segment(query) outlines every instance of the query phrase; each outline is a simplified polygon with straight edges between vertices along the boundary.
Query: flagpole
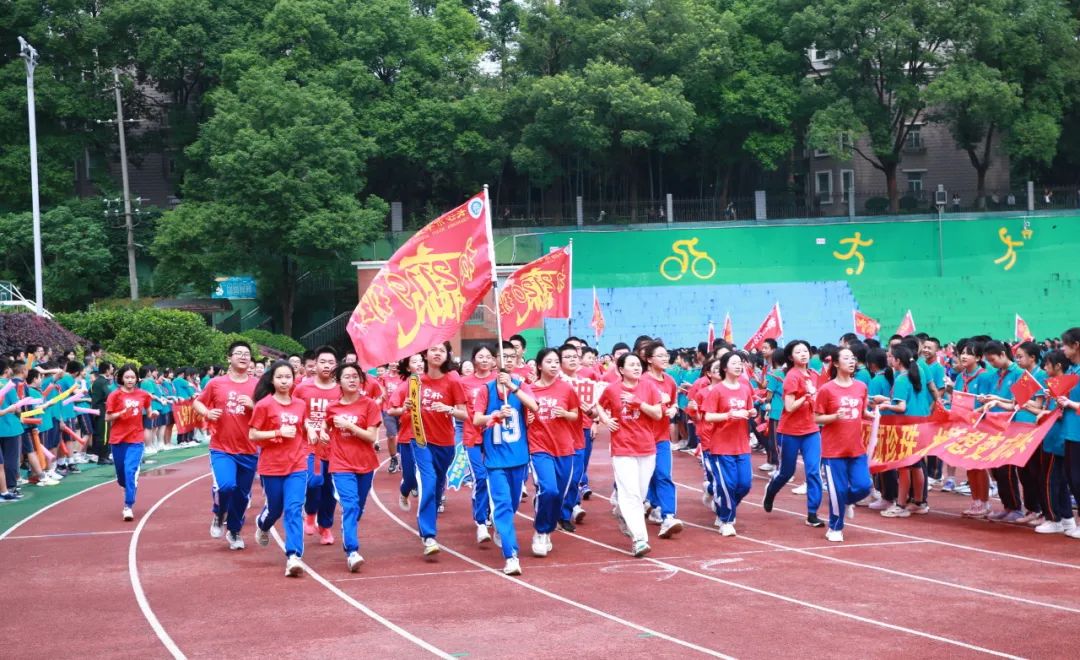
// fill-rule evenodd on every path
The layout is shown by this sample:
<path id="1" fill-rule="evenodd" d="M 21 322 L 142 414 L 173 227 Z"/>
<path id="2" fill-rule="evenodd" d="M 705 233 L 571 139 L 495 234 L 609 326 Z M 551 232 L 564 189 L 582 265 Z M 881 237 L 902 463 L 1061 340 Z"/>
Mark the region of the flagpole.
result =
<path id="1" fill-rule="evenodd" d="M 568 301 L 569 305 L 568 328 L 568 336 L 573 336 L 572 324 L 573 322 L 573 289 L 572 285 L 573 271 L 573 238 L 570 238 L 568 247 L 569 263 L 569 273 L 568 284 L 569 290 Z"/>
<path id="2" fill-rule="evenodd" d="M 493 235 L 492 219 L 489 194 L 489 187 L 486 183 L 483 188 L 484 205 L 486 214 L 485 221 L 485 229 L 487 237 L 489 256 L 491 266 L 492 284 L 497 340 L 496 352 L 501 370 L 506 370 L 506 366 L 503 360 L 503 341 L 501 325 L 501 314 L 499 301 L 498 280 Z M 508 391 L 503 397 L 504 404 L 508 399 Z"/>

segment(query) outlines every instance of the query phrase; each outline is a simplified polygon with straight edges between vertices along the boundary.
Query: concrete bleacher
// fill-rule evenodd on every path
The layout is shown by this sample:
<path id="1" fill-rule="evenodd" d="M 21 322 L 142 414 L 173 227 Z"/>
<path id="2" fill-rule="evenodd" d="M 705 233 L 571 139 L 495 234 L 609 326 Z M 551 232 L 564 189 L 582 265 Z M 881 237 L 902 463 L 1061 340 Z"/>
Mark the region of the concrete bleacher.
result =
<path id="1" fill-rule="evenodd" d="M 713 321 L 717 338 L 721 337 L 725 314 L 731 314 L 735 343 L 741 345 L 757 330 L 775 302 L 779 301 L 786 339 L 803 338 L 816 345 L 835 341 L 852 327 L 852 310 L 858 306 L 846 281 L 805 282 L 686 286 L 608 288 L 596 289 L 607 325 L 599 343 L 600 350 L 607 352 L 616 341 L 631 343 L 638 335 L 660 336 L 669 347 L 693 346 L 706 339 L 708 322 Z M 592 317 L 592 289 L 574 289 L 572 305 L 572 332 L 594 344 L 594 335 L 590 324 Z M 549 344 L 559 342 L 567 336 L 567 320 L 549 318 L 544 325 Z"/>

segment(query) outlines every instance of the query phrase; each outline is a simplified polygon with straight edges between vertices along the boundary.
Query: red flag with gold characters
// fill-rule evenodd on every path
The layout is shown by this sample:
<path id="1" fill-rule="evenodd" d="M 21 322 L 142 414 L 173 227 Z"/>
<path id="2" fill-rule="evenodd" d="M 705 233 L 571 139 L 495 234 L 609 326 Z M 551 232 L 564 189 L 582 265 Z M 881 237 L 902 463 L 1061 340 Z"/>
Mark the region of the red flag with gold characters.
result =
<path id="1" fill-rule="evenodd" d="M 734 345 L 732 323 L 729 313 L 726 312 L 724 324 L 722 330 L 722 339 L 729 344 Z"/>
<path id="2" fill-rule="evenodd" d="M 593 312 L 591 322 L 590 324 L 594 331 L 595 338 L 598 342 L 606 326 L 605 321 L 598 298 L 595 286 L 593 288 Z"/>
<path id="3" fill-rule="evenodd" d="M 1032 375 L 1025 370 L 1019 379 L 1010 387 L 1010 391 L 1015 398 L 1016 404 L 1020 407 L 1024 406 L 1035 395 L 1043 390 L 1043 388 Z"/>
<path id="4" fill-rule="evenodd" d="M 857 310 L 853 310 L 854 324 L 854 332 L 866 338 L 876 337 L 880 329 L 880 323 L 875 319 L 864 314 Z"/>
<path id="5" fill-rule="evenodd" d="M 568 318 L 570 314 L 571 298 L 570 250 L 566 247 L 555 250 L 519 268 L 506 279 L 499 294 L 502 336 L 506 337 L 541 324 L 544 318 Z"/>
<path id="6" fill-rule="evenodd" d="M 783 335 L 782 320 L 780 312 L 779 304 L 776 302 L 758 329 L 746 344 L 744 348 L 748 351 L 753 350 L 761 346 L 765 339 L 777 339 Z"/>
<path id="7" fill-rule="evenodd" d="M 490 207 L 485 190 L 460 206 L 435 219 L 409 239 L 379 271 L 357 305 L 346 328 L 356 350 L 358 362 L 366 368 L 396 361 L 452 338 L 473 312 L 492 285 L 494 256 L 490 225 Z"/>
<path id="8" fill-rule="evenodd" d="M 911 311 L 908 310 L 895 334 L 905 337 L 913 334 L 916 332 L 916 328 Z"/>
<path id="9" fill-rule="evenodd" d="M 1033 341 L 1034 337 L 1027 323 L 1017 313 L 1015 316 L 1015 327 L 1014 334 L 1015 338 L 1022 342 Z"/>

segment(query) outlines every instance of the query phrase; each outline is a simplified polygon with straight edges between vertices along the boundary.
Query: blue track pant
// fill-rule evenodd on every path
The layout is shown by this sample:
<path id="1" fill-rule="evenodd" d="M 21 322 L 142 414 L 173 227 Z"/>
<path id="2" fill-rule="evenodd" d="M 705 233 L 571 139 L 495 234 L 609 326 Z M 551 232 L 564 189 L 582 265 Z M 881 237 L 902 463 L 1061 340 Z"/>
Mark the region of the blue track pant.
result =
<path id="1" fill-rule="evenodd" d="M 584 449 L 576 450 L 572 458 L 571 472 L 569 478 L 567 490 L 562 506 L 560 519 L 569 521 L 572 517 L 574 507 L 580 503 L 580 483 L 584 468 L 585 453 Z"/>
<path id="2" fill-rule="evenodd" d="M 487 468 L 488 491 L 494 526 L 500 538 L 502 552 L 505 559 L 517 556 L 519 548 L 517 542 L 514 520 L 521 499 L 520 494 L 528 469 L 527 465 L 508 468 Z"/>
<path id="3" fill-rule="evenodd" d="M 655 467 L 648 491 L 647 498 L 651 505 L 660 508 L 662 517 L 675 516 L 677 511 L 677 501 L 675 488 L 672 478 L 672 454 L 669 440 L 656 442 L 656 458 Z"/>
<path id="4" fill-rule="evenodd" d="M 420 447 L 414 440 L 412 445 L 418 484 L 419 500 L 417 514 L 418 529 L 421 538 L 435 538 L 437 534 L 437 509 L 445 487 L 447 471 L 452 463 L 455 451 L 455 446 L 442 446 L 429 443 Z"/>
<path id="5" fill-rule="evenodd" d="M 872 480 L 868 466 L 868 459 L 866 455 L 854 457 L 830 458 L 824 459 L 829 494 L 829 530 L 842 530 L 844 526 L 844 517 L 847 505 L 857 502 L 868 496 L 872 488 Z"/>
<path id="6" fill-rule="evenodd" d="M 414 457 L 413 446 L 412 441 L 398 444 L 398 452 L 400 457 L 401 481 L 399 491 L 402 496 L 409 496 L 413 490 L 417 490 L 418 486 L 416 478 L 416 465 Z"/>
<path id="7" fill-rule="evenodd" d="M 335 489 L 341 508 L 343 548 L 346 555 L 359 550 L 358 528 L 372 484 L 374 472 L 363 473 L 345 472 L 337 472 L 332 475 Z"/>
<path id="8" fill-rule="evenodd" d="M 320 460 L 313 454 L 309 454 L 308 461 L 306 493 L 304 509 L 308 515 L 317 514 L 317 526 L 328 530 L 333 527 L 336 504 L 333 481 L 329 473 L 329 460 Z"/>
<path id="9" fill-rule="evenodd" d="M 713 498 L 715 511 L 722 523 L 731 523 L 735 521 L 738 505 L 751 489 L 752 477 L 750 454 L 726 455 L 714 455 L 710 454 L 707 463 L 713 481 L 715 493 Z"/>
<path id="10" fill-rule="evenodd" d="M 822 487 L 820 474 L 821 438 L 819 431 L 801 436 L 778 434 L 780 444 L 781 466 L 766 488 L 774 497 L 795 473 L 798 455 L 802 453 L 807 486 L 807 513 L 816 515 L 821 503 Z"/>
<path id="11" fill-rule="evenodd" d="M 536 532 L 544 534 L 553 532 L 560 517 L 563 503 L 568 489 L 573 460 L 573 456 L 555 457 L 545 452 L 537 452 L 530 455 L 534 482 L 536 489 L 534 504 L 535 517 L 534 524 Z"/>
<path id="12" fill-rule="evenodd" d="M 486 524 L 490 517 L 490 505 L 488 495 L 487 471 L 483 463 L 482 447 L 478 445 L 466 448 L 474 480 L 472 496 L 473 521 L 478 524 Z"/>
<path id="13" fill-rule="evenodd" d="M 585 438 L 585 447 L 584 451 L 582 473 L 579 482 L 579 492 L 588 488 L 589 484 L 588 471 L 588 467 L 590 462 L 593 444 L 593 430 L 591 428 L 583 430 Z"/>
<path id="14" fill-rule="evenodd" d="M 256 524 L 262 531 L 269 531 L 279 518 L 283 518 L 283 525 L 285 533 L 285 555 L 303 557 L 304 546 L 303 531 L 303 508 L 307 478 L 306 471 L 298 471 L 288 475 L 260 477 L 266 501 L 263 509 L 256 520 Z"/>
<path id="15" fill-rule="evenodd" d="M 210 460 L 213 483 L 212 490 L 214 501 L 213 512 L 219 519 L 224 517 L 228 531 L 239 533 L 244 523 L 246 510 L 251 497 L 251 490 L 255 475 L 258 459 L 258 454 L 232 454 L 210 449 Z"/>
<path id="16" fill-rule="evenodd" d="M 113 461 L 118 484 L 124 489 L 124 507 L 133 507 L 136 499 L 140 464 L 144 451 L 144 446 L 142 442 L 136 443 L 120 443 L 111 445 Z"/>

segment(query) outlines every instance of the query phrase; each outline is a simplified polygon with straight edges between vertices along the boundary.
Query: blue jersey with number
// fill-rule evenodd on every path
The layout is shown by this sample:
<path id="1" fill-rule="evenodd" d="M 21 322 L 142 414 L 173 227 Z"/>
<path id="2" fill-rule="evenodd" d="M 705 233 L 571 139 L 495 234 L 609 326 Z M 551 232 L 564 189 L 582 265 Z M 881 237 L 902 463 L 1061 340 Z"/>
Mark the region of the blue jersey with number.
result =
<path id="1" fill-rule="evenodd" d="M 511 468 L 528 464 L 530 458 L 525 425 L 525 407 L 515 393 L 508 393 L 507 403 L 514 412 L 509 418 L 503 419 L 501 423 L 485 429 L 483 433 L 482 446 L 485 468 Z M 493 381 L 487 385 L 487 405 L 483 413 L 487 416 L 503 407 L 503 403 L 497 391 L 497 381 Z M 517 379 L 512 380 L 518 386 L 522 383 Z"/>

